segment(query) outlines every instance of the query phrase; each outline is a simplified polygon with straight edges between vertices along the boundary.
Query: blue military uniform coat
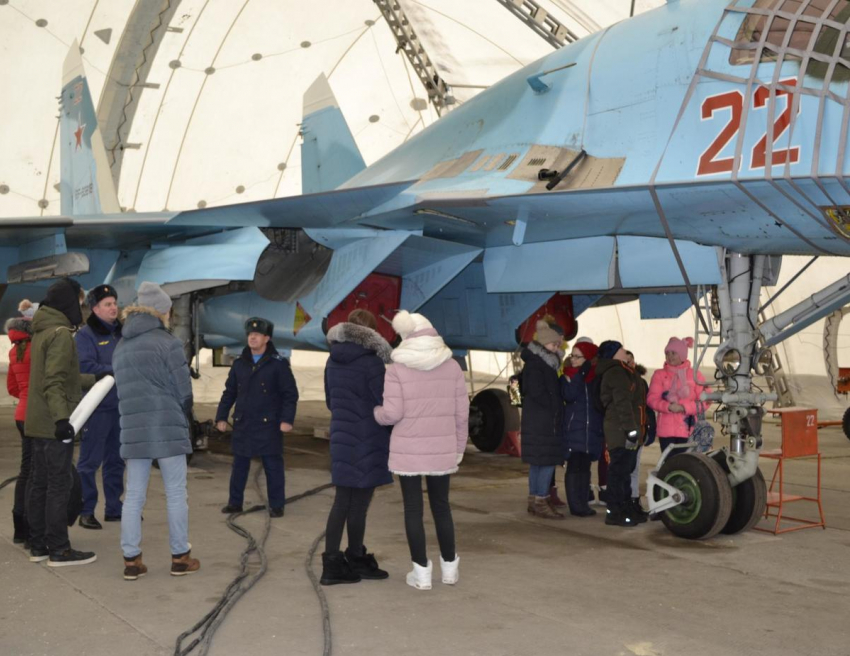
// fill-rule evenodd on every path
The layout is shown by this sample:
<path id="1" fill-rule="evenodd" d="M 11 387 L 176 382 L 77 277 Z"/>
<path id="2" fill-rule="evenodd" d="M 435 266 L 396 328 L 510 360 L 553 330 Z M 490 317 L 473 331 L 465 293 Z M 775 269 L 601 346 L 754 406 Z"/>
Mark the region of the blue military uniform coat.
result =
<path id="1" fill-rule="evenodd" d="M 227 421 L 231 408 L 235 405 L 233 416 L 232 451 L 234 455 L 252 457 L 282 454 L 283 445 L 280 423 L 294 423 L 298 398 L 297 388 L 288 360 L 279 354 L 270 341 L 261 359 L 255 365 L 250 349 L 246 346 L 241 356 L 231 367 L 216 415 L 216 421 Z"/>
<path id="2" fill-rule="evenodd" d="M 105 323 L 92 313 L 89 317 L 84 327 L 78 331 L 75 337 L 81 373 L 88 374 L 113 374 L 112 359 L 114 351 L 122 335 L 122 326 L 120 322 L 110 325 Z M 118 407 L 117 387 L 114 386 L 95 411 L 113 410 L 117 411 Z"/>

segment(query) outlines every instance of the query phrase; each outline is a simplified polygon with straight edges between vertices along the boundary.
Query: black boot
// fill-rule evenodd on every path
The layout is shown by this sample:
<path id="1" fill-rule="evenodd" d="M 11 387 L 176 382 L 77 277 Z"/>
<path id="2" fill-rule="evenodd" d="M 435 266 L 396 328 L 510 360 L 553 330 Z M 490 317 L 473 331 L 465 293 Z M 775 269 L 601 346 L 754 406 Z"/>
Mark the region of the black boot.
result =
<path id="1" fill-rule="evenodd" d="M 589 472 L 579 472 L 577 475 L 577 482 L 576 482 L 578 497 L 580 501 L 582 516 L 593 516 L 597 514 L 596 510 L 590 507 L 587 491 L 592 497 L 592 493 L 590 485 L 591 477 L 591 473 Z"/>
<path id="2" fill-rule="evenodd" d="M 631 499 L 631 509 L 633 517 L 637 523 L 643 523 L 647 522 L 649 518 L 649 514 L 643 508 L 640 501 L 640 497 L 636 497 Z"/>
<path id="3" fill-rule="evenodd" d="M 16 544 L 25 544 L 29 538 L 29 526 L 25 515 L 13 513 L 13 519 L 14 531 L 13 542 Z"/>
<path id="4" fill-rule="evenodd" d="M 565 487 L 568 505 L 571 515 L 578 516 L 584 516 L 582 503 L 587 501 L 579 498 L 583 493 L 579 490 L 578 483 L 578 473 L 567 471 L 565 478 Z"/>
<path id="5" fill-rule="evenodd" d="M 345 554 L 346 559 L 352 571 L 362 579 L 377 580 L 389 578 L 388 572 L 380 569 L 374 555 L 367 553 L 365 546 L 361 546 L 358 554 L 350 549 L 346 549 Z"/>
<path id="6" fill-rule="evenodd" d="M 329 585 L 353 583 L 360 582 L 361 576 L 353 572 L 341 551 L 331 553 L 326 552 L 322 554 L 323 569 L 320 581 L 322 585 Z"/>

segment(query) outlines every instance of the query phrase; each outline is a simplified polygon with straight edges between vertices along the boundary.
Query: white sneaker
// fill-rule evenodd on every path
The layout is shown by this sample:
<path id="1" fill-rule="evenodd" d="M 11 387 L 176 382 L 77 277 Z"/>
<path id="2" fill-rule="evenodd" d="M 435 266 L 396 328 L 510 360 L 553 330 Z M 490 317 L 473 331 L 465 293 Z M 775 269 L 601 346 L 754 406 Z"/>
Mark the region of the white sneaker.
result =
<path id="1" fill-rule="evenodd" d="M 442 579 L 442 583 L 449 585 L 455 585 L 459 579 L 459 573 L 458 569 L 459 563 L 459 557 L 456 553 L 454 561 L 447 562 L 440 558 Z"/>
<path id="2" fill-rule="evenodd" d="M 431 584 L 432 572 L 432 563 L 429 559 L 427 567 L 423 567 L 414 562 L 413 564 L 413 570 L 408 573 L 406 577 L 406 583 L 411 586 L 419 590 L 430 590 L 432 586 Z"/>

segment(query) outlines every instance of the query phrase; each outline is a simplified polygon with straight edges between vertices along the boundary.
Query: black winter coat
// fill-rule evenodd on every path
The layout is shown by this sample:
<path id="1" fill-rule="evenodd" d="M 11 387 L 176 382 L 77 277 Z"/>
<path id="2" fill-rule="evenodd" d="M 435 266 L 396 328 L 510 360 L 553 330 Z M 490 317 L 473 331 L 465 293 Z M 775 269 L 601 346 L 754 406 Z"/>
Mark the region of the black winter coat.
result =
<path id="1" fill-rule="evenodd" d="M 593 460 L 598 460 L 603 452 L 604 444 L 603 421 L 602 415 L 598 412 L 590 396 L 591 383 L 586 382 L 585 375 L 580 371 L 570 377 L 563 375 L 560 379 L 562 397 L 566 403 L 564 415 L 564 430 L 563 453 L 566 460 L 571 452 L 588 453 Z"/>
<path id="2" fill-rule="evenodd" d="M 216 421 L 226 421 L 234 402 L 236 407 L 233 415 L 232 452 L 237 456 L 252 457 L 282 454 L 283 444 L 280 423 L 294 423 L 298 396 L 297 387 L 288 360 L 279 354 L 270 341 L 261 359 L 255 364 L 250 350 L 247 346 L 239 359 L 234 362 L 229 373 L 216 416 Z"/>
<path id="3" fill-rule="evenodd" d="M 608 450 L 625 447 L 627 434 L 633 430 L 638 432 L 639 441 L 642 445 L 646 429 L 646 384 L 636 371 L 622 362 L 611 359 L 599 359 L 596 368 L 596 375 L 600 378 L 600 398 L 605 410 L 603 423 L 606 443 Z"/>
<path id="4" fill-rule="evenodd" d="M 521 429 L 521 443 L 522 461 L 528 464 L 538 466 L 550 466 L 563 464 L 564 460 L 562 440 L 564 405 L 561 395 L 558 373 L 561 362 L 559 356 L 548 351 L 541 345 L 532 341 L 521 353 L 521 357 L 525 364 L 521 374 L 522 406 Z"/>
<path id="5" fill-rule="evenodd" d="M 334 485 L 358 488 L 372 488 L 392 483 L 393 479 L 388 467 L 389 443 L 392 426 L 380 426 L 374 419 L 374 408 L 383 404 L 385 364 L 390 362 L 391 347 L 376 331 L 351 323 L 341 323 L 329 330 L 330 356 L 326 365 L 324 378 L 326 403 L 331 412 L 330 435 L 330 449 L 332 465 L 332 481 Z"/>

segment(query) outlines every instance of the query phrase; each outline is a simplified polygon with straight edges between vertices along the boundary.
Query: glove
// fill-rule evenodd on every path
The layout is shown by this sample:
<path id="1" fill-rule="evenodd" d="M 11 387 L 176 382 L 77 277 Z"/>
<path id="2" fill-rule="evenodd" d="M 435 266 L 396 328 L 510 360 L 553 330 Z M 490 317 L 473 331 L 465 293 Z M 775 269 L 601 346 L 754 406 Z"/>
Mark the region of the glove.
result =
<path id="1" fill-rule="evenodd" d="M 632 451 L 637 450 L 639 445 L 638 443 L 639 437 L 638 431 L 632 430 L 627 434 L 625 448 Z"/>
<path id="2" fill-rule="evenodd" d="M 592 365 L 591 361 L 587 360 L 586 360 L 582 366 L 580 367 L 579 372 L 584 376 L 586 376 L 590 370 L 592 366 Z"/>
<path id="3" fill-rule="evenodd" d="M 54 438 L 60 441 L 73 440 L 75 433 L 75 429 L 67 419 L 63 419 L 55 422 L 56 427 L 54 434 Z"/>
<path id="4" fill-rule="evenodd" d="M 457 455 L 456 464 L 459 466 L 461 463 L 463 459 L 464 455 L 464 453 L 458 453 Z"/>
<path id="5" fill-rule="evenodd" d="M 111 376 L 113 374 L 110 372 L 102 372 L 95 374 L 95 378 L 96 382 L 98 382 L 104 378 L 108 376 Z"/>

